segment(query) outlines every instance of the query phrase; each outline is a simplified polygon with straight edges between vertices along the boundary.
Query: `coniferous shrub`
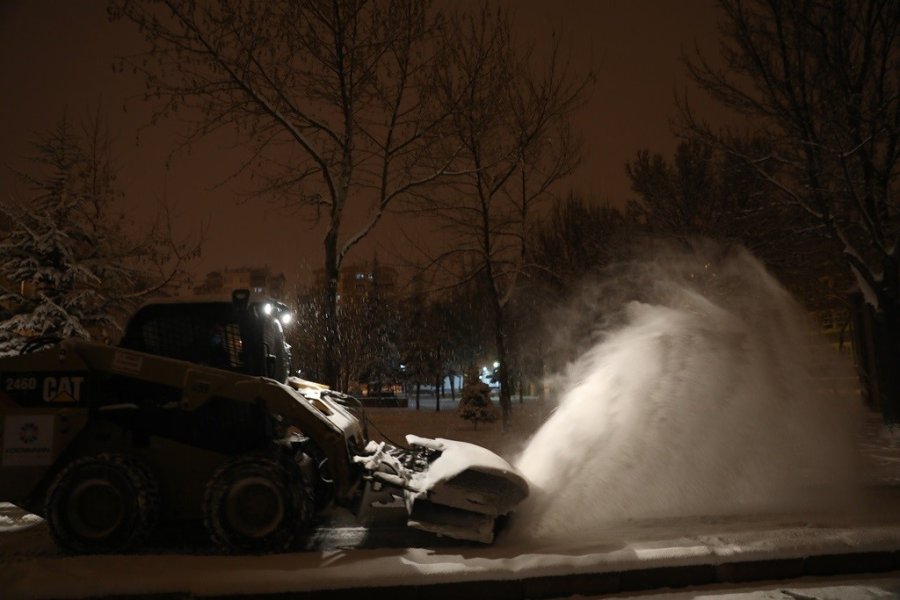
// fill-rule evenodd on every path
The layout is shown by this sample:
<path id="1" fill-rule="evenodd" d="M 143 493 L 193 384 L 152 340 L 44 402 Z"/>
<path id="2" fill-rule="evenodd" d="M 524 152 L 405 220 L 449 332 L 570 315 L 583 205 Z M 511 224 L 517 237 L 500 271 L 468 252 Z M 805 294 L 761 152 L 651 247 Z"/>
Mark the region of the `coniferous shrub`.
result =
<path id="1" fill-rule="evenodd" d="M 466 382 L 461 391 L 461 397 L 458 407 L 459 416 L 466 421 L 471 421 L 476 431 L 479 422 L 490 423 L 496 421 L 498 417 L 497 410 L 491 400 L 491 390 L 489 386 L 481 381 L 476 370 L 472 369 L 466 375 Z"/>

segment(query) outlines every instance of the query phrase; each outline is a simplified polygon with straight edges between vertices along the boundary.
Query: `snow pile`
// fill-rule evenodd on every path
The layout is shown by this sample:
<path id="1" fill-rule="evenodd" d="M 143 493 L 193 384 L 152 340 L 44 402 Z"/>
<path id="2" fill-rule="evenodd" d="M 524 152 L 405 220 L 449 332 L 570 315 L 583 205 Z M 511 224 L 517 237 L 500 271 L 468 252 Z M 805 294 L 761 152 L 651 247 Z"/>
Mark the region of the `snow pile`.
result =
<path id="1" fill-rule="evenodd" d="M 528 444 L 516 464 L 531 484 L 532 496 L 518 511 L 514 533 L 536 537 L 602 539 L 604 527 L 619 520 L 824 508 L 822 501 L 848 497 L 853 488 L 858 403 L 832 390 L 833 376 L 847 367 L 810 333 L 803 310 L 751 255 L 741 250 L 711 260 L 695 253 L 633 266 L 613 284 L 617 293 L 632 283 L 642 299 L 625 303 L 619 324 L 567 370 L 565 390 L 554 413 Z"/>
<path id="2" fill-rule="evenodd" d="M 43 522 L 42 517 L 28 513 L 9 503 L 0 502 L 0 533 L 5 533 L 30 528 Z"/>

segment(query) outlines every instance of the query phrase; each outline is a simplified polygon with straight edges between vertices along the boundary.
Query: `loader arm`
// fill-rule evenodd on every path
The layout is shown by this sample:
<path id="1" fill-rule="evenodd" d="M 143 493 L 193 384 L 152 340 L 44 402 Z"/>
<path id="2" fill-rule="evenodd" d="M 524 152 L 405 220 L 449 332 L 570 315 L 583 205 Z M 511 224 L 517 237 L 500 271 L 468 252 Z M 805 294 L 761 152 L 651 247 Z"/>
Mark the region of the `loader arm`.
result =
<path id="1" fill-rule="evenodd" d="M 71 340 L 64 343 L 96 372 L 116 374 L 136 380 L 181 390 L 177 410 L 196 411 L 215 398 L 222 398 L 262 407 L 277 419 L 282 429 L 295 428 L 311 439 L 327 459 L 330 475 L 333 480 L 335 499 L 342 504 L 352 503 L 363 472 L 353 463 L 351 457 L 364 446 L 362 430 L 358 422 L 344 410 L 324 397 L 320 398 L 301 394 L 290 387 L 268 378 L 249 376 L 141 352 L 78 340 Z"/>

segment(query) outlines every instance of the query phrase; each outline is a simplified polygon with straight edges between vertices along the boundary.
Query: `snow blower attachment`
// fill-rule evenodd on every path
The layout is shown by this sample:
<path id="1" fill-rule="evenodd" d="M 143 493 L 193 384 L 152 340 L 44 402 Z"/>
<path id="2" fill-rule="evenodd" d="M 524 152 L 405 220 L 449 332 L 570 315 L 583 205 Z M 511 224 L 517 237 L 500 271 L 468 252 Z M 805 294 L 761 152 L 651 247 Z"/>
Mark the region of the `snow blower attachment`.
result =
<path id="1" fill-rule="evenodd" d="M 231 297 L 169 298 L 143 306 L 131 319 L 119 346 L 67 339 L 43 350 L 0 359 L 0 497 L 47 519 L 51 535 L 62 549 L 78 553 L 121 552 L 136 548 L 150 536 L 159 522 L 201 521 L 215 544 L 231 552 L 270 552 L 291 549 L 304 540 L 316 514 L 334 503 L 359 513 L 367 509 L 366 500 L 380 493 L 402 496 L 408 510 L 408 525 L 445 536 L 488 543 L 494 539 L 495 523 L 528 495 L 527 483 L 504 459 L 481 447 L 447 440 L 409 437 L 407 450 L 367 441 L 365 413 L 354 398 L 289 375 L 290 348 L 285 342 L 281 323 L 288 323 L 285 305 L 239 290 Z"/>
<path id="2" fill-rule="evenodd" d="M 367 450 L 372 454 L 354 459 L 366 467 L 373 482 L 403 490 L 409 526 L 452 538 L 487 543 L 493 541 L 499 518 L 509 514 L 528 494 L 528 486 L 525 480 L 508 462 L 485 448 L 467 443 L 443 439 L 431 439 L 408 435 L 409 449 L 403 449 L 370 442 Z"/>

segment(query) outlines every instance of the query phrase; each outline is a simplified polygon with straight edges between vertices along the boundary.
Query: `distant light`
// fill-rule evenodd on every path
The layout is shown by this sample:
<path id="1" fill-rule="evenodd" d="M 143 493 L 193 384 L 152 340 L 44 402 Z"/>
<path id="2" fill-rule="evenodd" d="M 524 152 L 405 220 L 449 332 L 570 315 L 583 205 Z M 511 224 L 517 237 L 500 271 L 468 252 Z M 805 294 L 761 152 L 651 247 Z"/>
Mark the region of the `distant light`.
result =
<path id="1" fill-rule="evenodd" d="M 281 314 L 280 319 L 282 325 L 288 325 L 292 320 L 292 314 L 288 312 L 286 312 Z"/>
<path id="2" fill-rule="evenodd" d="M 498 361 L 494 361 L 493 364 L 494 369 L 499 368 L 500 364 Z"/>
<path id="3" fill-rule="evenodd" d="M 271 315 L 273 311 L 274 308 L 272 304 L 268 303 L 266 303 L 263 307 L 263 311 L 265 315 Z"/>

